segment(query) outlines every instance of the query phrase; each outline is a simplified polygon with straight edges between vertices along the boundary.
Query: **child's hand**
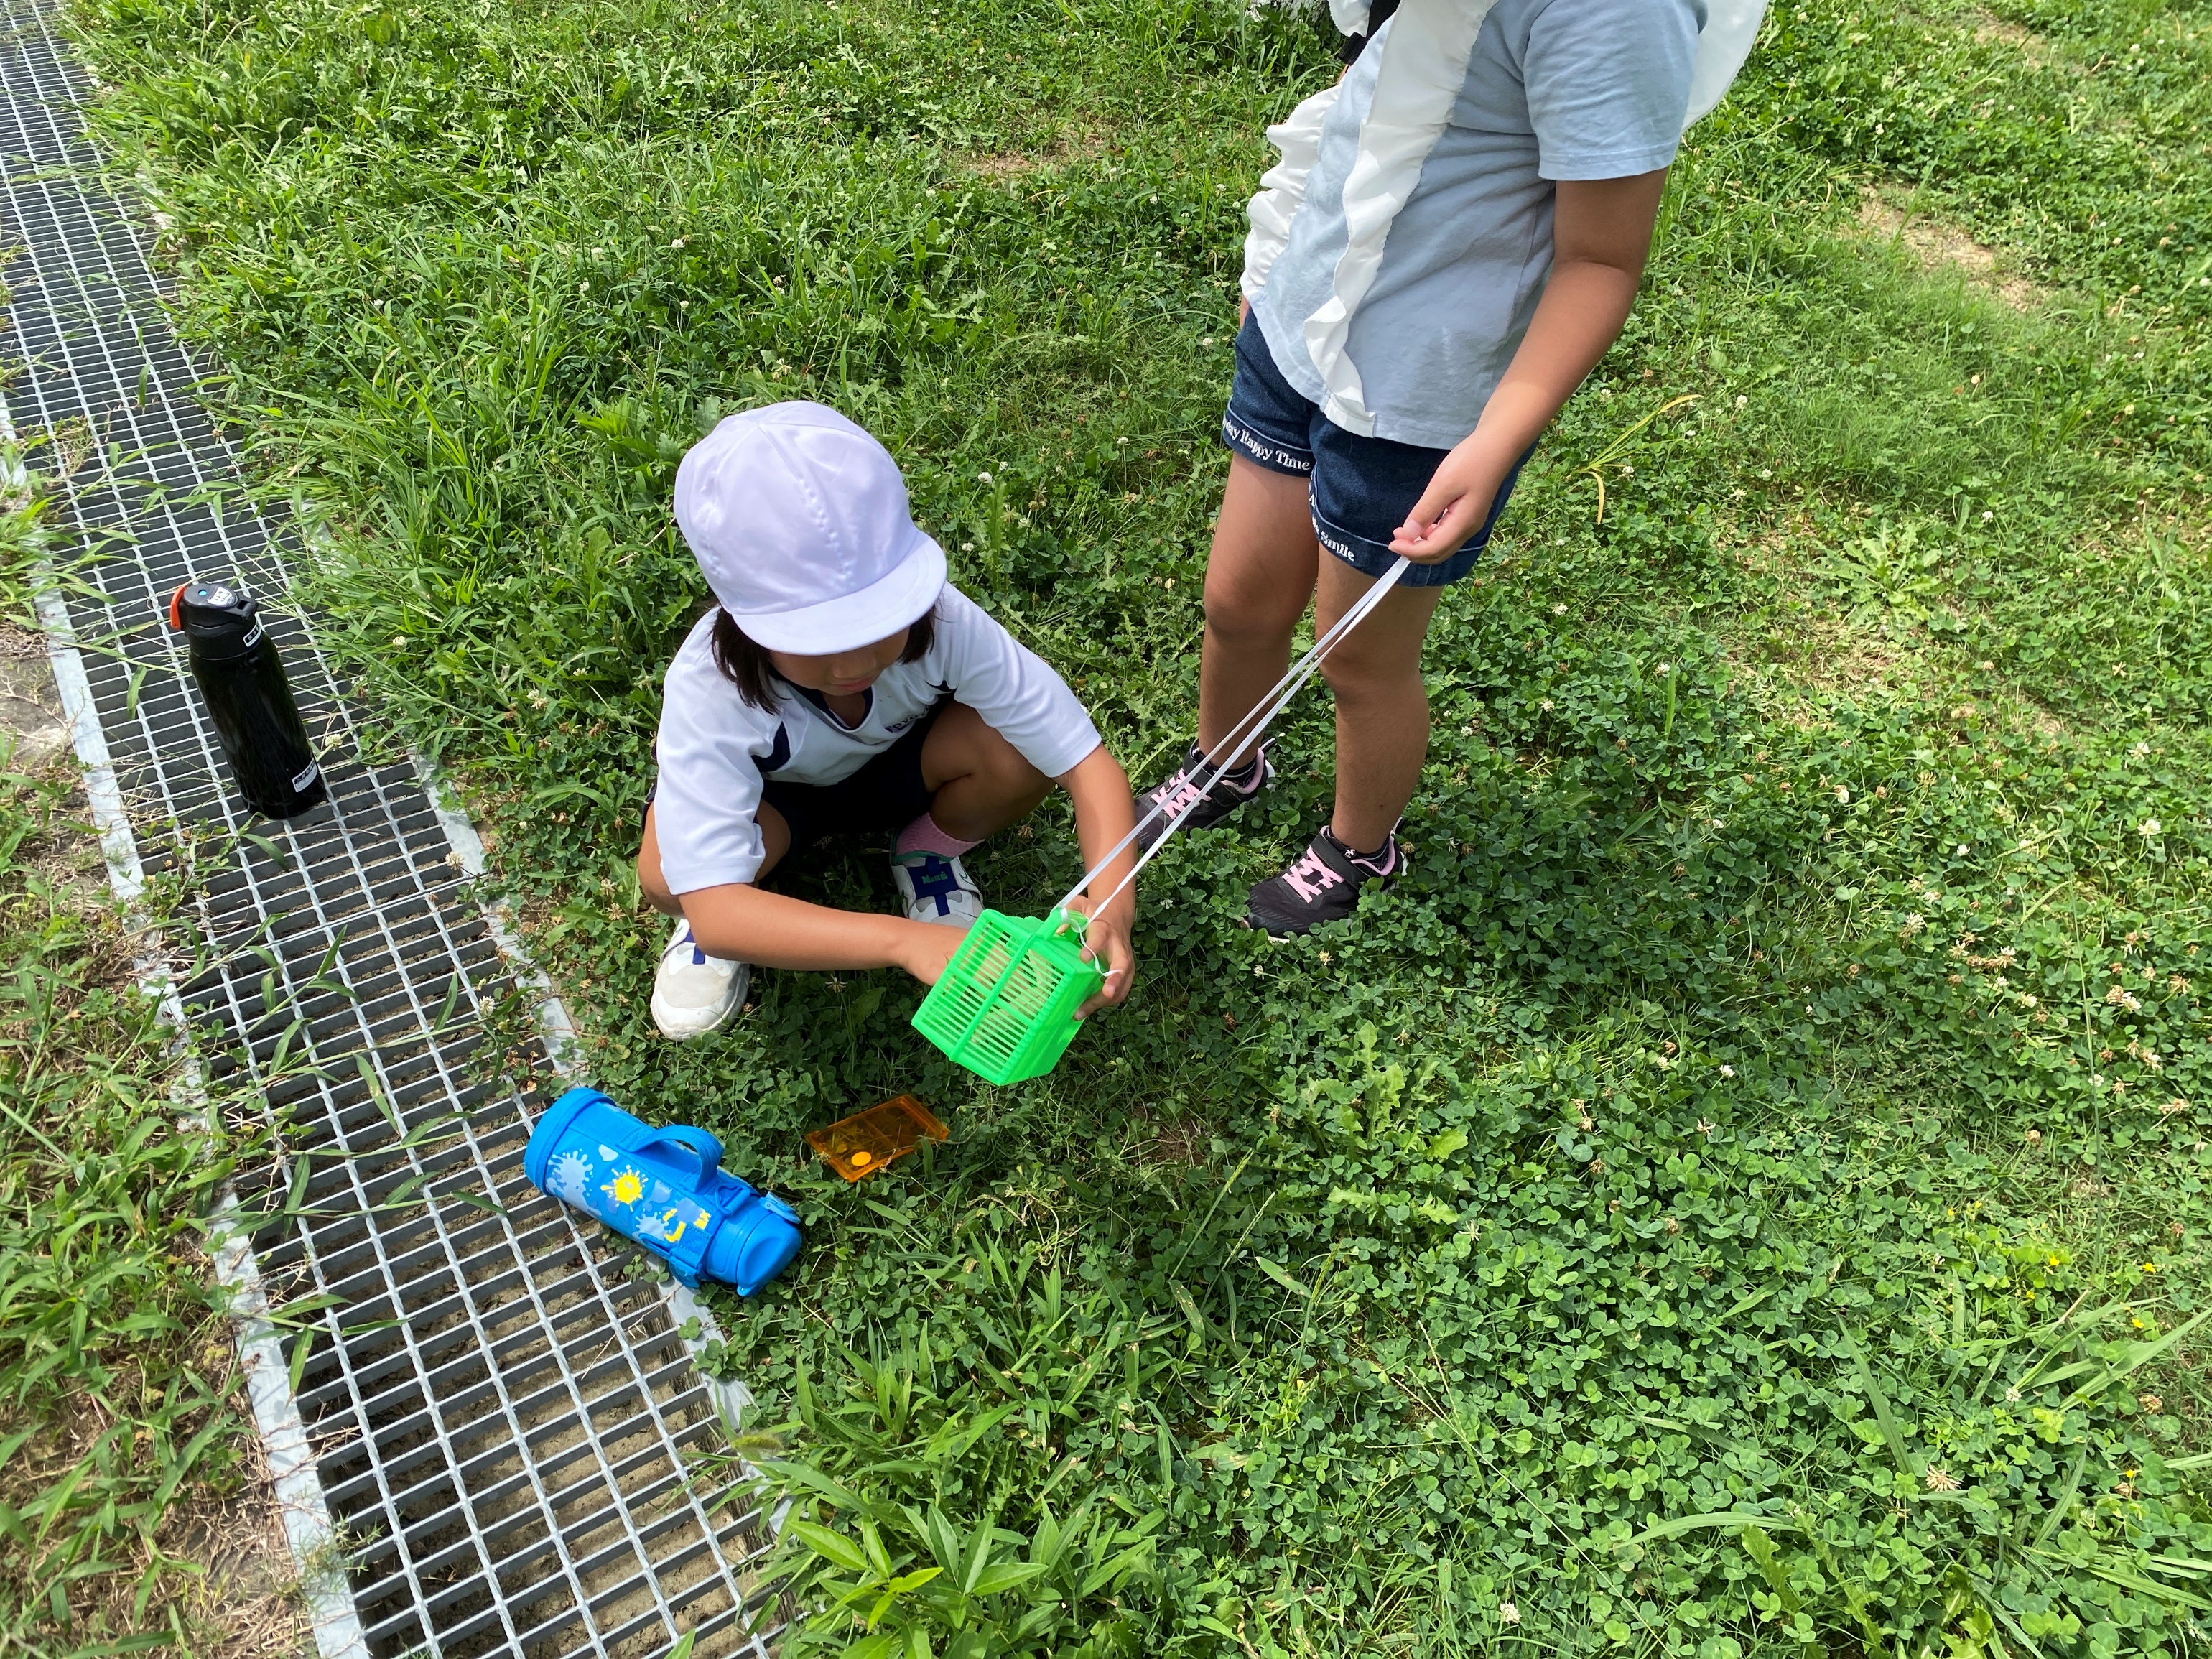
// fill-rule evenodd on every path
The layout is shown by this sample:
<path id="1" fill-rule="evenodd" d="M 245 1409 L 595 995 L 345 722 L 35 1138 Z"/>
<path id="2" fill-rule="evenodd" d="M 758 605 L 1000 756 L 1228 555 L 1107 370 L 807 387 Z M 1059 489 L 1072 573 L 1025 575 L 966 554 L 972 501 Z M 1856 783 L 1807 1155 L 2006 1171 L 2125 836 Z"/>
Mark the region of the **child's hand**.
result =
<path id="1" fill-rule="evenodd" d="M 1132 939 L 1134 906 L 1130 894 L 1124 892 L 1101 914 L 1091 916 L 1091 901 L 1086 896 L 1070 900 L 1068 908 L 1091 917 L 1085 932 L 1084 957 L 1106 968 L 1106 979 L 1102 988 L 1079 1008 L 1075 1016 L 1079 1021 L 1101 1008 L 1117 1006 L 1125 1001 L 1133 984 L 1133 951 Z"/>
<path id="2" fill-rule="evenodd" d="M 1480 433 L 1455 447 L 1438 465 L 1428 486 L 1394 536 L 1390 550 L 1419 563 L 1437 563 L 1457 551 L 1482 524 L 1510 461 L 1501 465 Z"/>
<path id="3" fill-rule="evenodd" d="M 934 986 L 951 958 L 966 938 L 964 930 L 932 923 L 910 921 L 905 924 L 907 932 L 899 965 L 926 986 Z"/>

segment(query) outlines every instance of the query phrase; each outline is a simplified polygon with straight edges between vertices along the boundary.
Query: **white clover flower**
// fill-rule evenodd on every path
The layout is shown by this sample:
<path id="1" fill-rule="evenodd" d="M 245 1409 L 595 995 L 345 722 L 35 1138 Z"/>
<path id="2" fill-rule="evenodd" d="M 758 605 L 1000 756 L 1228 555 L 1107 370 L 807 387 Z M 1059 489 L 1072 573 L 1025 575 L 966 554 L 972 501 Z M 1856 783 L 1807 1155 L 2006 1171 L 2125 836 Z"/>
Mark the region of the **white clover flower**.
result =
<path id="1" fill-rule="evenodd" d="M 1723 1077 L 1733 1079 L 1735 1075 L 1735 1071 L 1732 1065 L 1723 1064 L 1718 1069 Z"/>
<path id="2" fill-rule="evenodd" d="M 976 477 L 977 482 L 986 484 L 993 483 L 993 475 L 988 470 L 979 471 Z"/>
<path id="3" fill-rule="evenodd" d="M 2158 818 L 2148 818 L 2139 826 L 2138 833 L 2147 838 L 2157 836 L 2162 833 L 2162 825 Z"/>

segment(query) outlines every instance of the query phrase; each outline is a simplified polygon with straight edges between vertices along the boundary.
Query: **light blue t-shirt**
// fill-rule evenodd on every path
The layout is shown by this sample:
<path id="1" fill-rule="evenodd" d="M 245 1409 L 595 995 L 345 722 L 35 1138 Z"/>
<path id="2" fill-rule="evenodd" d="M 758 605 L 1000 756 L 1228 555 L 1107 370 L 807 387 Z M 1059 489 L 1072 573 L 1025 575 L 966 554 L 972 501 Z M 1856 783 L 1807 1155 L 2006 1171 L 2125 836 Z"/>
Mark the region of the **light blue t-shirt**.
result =
<path id="1" fill-rule="evenodd" d="M 1449 448 L 1469 434 L 1533 318 L 1552 265 L 1554 182 L 1634 176 L 1671 164 L 1684 126 L 1705 0 L 1406 0 L 1337 86 L 1304 104 L 1271 134 L 1285 154 L 1253 203 L 1244 285 L 1278 366 L 1289 381 L 1345 429 L 1427 447 Z"/>

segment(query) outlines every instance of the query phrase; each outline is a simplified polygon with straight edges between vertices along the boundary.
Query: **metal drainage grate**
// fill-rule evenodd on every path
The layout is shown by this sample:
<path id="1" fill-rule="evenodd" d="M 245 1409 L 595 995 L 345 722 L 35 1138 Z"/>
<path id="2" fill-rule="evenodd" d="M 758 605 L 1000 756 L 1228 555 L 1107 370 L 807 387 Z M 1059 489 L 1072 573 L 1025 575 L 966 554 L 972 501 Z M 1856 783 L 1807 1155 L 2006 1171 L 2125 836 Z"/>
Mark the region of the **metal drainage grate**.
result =
<path id="1" fill-rule="evenodd" d="M 195 1018 L 216 1020 L 287 1129 L 289 1189 L 266 1201 L 281 1216 L 253 1240 L 270 1291 L 337 1297 L 313 1328 L 296 1392 L 368 1650 L 376 1654 L 648 1655 L 691 1634 L 696 1655 L 769 1652 L 743 1626 L 765 1595 L 753 1570 L 769 1540 L 764 1517 L 689 1480 L 689 1455 L 721 1446 L 716 1389 L 699 1377 L 679 1329 L 690 1297 L 624 1275 L 626 1261 L 525 1181 L 520 1162 L 531 1121 L 521 1096 L 471 1066 L 506 971 L 493 931 L 463 887 L 476 837 L 434 804 L 410 766 L 364 764 L 356 720 L 301 623 L 271 617 L 311 730 L 323 737 L 332 804 L 289 826 L 240 821 L 160 606 L 186 575 L 238 577 L 280 595 L 293 528 L 210 497 L 205 487 L 235 480 L 234 457 L 191 395 L 195 368 L 167 329 L 143 241 L 96 181 L 77 104 L 90 88 L 39 8 L 18 3 L 0 48 L 0 239 L 18 250 L 5 269 L 21 372 L 7 389 L 16 424 L 52 436 L 76 533 L 104 553 L 69 605 L 96 710 L 150 875 L 173 874 L 189 891 L 215 963 L 180 991 Z"/>

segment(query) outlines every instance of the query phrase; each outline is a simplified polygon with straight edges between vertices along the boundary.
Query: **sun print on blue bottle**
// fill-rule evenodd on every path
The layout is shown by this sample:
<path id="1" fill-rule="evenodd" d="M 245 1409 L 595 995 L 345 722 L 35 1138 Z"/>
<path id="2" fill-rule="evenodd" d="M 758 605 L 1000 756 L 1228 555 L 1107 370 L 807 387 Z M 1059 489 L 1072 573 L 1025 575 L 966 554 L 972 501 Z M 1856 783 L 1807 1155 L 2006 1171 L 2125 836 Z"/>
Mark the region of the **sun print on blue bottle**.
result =
<path id="1" fill-rule="evenodd" d="M 633 1166 L 620 1170 L 599 1189 L 608 1195 L 614 1204 L 626 1208 L 635 1204 L 643 1193 L 643 1182 L 640 1172 Z"/>

